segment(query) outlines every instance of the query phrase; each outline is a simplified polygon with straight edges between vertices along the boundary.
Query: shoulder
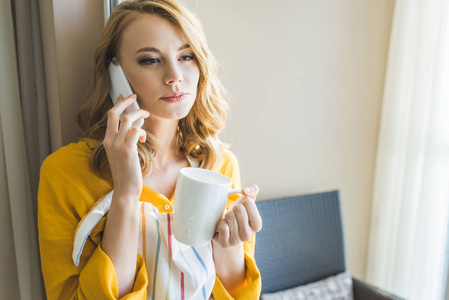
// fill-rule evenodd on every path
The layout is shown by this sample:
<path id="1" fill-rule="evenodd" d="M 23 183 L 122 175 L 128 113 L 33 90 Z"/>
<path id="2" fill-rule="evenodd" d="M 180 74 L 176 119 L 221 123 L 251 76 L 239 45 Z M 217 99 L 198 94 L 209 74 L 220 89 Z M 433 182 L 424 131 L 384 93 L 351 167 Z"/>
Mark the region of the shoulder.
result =
<path id="1" fill-rule="evenodd" d="M 76 143 L 72 143 L 68 145 L 62 147 L 51 154 L 45 159 L 42 165 L 41 169 L 41 173 L 49 172 L 68 171 L 72 169 L 83 170 L 90 169 L 90 159 L 96 141 L 88 139 L 82 139 Z"/>
<path id="2" fill-rule="evenodd" d="M 236 156 L 233 152 L 228 149 L 225 148 L 222 152 L 222 158 L 221 169 L 234 168 L 238 167 L 239 165 L 238 160 Z"/>
<path id="3" fill-rule="evenodd" d="M 70 144 L 59 149 L 47 157 L 41 167 L 40 173 L 39 192 L 39 202 L 59 202 L 69 204 L 82 202 L 82 198 L 88 207 L 102 196 L 111 190 L 112 186 L 112 180 L 107 176 L 94 169 L 91 163 L 91 156 L 93 151 L 93 147 L 96 145 L 94 140 L 83 139 L 76 143 Z"/>
<path id="4" fill-rule="evenodd" d="M 69 144 L 60 148 L 48 156 L 44 162 L 44 164 L 48 164 L 57 163 L 65 160 L 68 158 L 75 158 L 90 157 L 91 154 L 95 145 L 95 141 L 90 139 L 82 139 L 77 142 Z"/>
<path id="5" fill-rule="evenodd" d="M 106 191 L 112 184 L 110 178 L 94 169 L 91 163 L 91 157 L 94 148 L 98 142 L 88 139 L 83 139 L 78 142 L 70 144 L 59 149 L 47 157 L 41 166 L 39 186 L 41 191 L 52 191 L 53 194 L 57 192 L 65 196 L 71 193 L 78 194 L 88 190 L 96 191 L 97 190 Z"/>
<path id="6" fill-rule="evenodd" d="M 227 176 L 228 177 L 233 181 L 235 187 L 240 185 L 240 172 L 238 160 L 235 154 L 229 150 L 225 148 L 222 152 L 222 161 L 219 170 L 220 173 Z"/>

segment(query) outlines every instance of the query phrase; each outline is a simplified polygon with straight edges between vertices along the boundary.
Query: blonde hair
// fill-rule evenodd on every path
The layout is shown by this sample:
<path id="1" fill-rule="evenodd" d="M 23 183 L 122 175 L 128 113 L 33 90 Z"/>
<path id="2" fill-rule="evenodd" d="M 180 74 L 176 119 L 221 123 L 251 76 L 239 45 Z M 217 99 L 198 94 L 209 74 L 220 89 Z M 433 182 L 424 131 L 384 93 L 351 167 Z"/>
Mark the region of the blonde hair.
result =
<path id="1" fill-rule="evenodd" d="M 176 141 L 178 150 L 199 162 L 199 167 L 214 170 L 220 165 L 222 149 L 226 146 L 219 140 L 218 133 L 224 126 L 228 111 L 228 102 L 223 98 L 225 94 L 216 72 L 217 64 L 207 46 L 204 31 L 201 24 L 186 8 L 172 0 L 135 0 L 120 3 L 112 12 L 107 22 L 94 55 L 95 63 L 94 77 L 86 101 L 78 114 L 77 120 L 82 132 L 82 136 L 100 141 L 94 149 L 92 156 L 92 162 L 95 169 L 104 170 L 109 166 L 106 153 L 102 142 L 104 138 L 107 125 L 107 112 L 113 105 L 108 92 L 110 84 L 107 69 L 110 60 L 118 55 L 123 31 L 130 23 L 143 14 L 155 14 L 174 23 L 183 33 L 195 55 L 200 72 L 196 98 L 193 106 L 187 116 L 179 121 Z M 156 158 L 158 154 L 158 144 L 153 135 L 147 133 L 147 142 L 138 144 L 138 150 L 141 166 L 144 173 L 148 172 L 151 164 L 157 169 Z"/>

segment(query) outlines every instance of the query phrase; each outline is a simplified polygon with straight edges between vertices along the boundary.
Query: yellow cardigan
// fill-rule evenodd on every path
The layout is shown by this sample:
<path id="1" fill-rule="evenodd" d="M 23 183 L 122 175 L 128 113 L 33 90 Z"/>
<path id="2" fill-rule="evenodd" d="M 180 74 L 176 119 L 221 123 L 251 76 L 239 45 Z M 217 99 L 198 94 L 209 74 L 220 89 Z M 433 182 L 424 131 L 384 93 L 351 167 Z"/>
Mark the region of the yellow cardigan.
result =
<path id="1" fill-rule="evenodd" d="M 74 235 L 79 222 L 88 212 L 96 201 L 113 189 L 112 178 L 107 174 L 101 174 L 93 169 L 90 163 L 92 149 L 97 142 L 90 139 L 82 139 L 77 143 L 73 143 L 60 149 L 49 156 L 44 162 L 41 168 L 38 198 L 38 220 L 40 249 L 43 275 L 48 299 L 118 299 L 118 288 L 115 270 L 111 261 L 100 247 L 101 238 L 107 216 L 93 229 L 85 244 L 84 250 L 77 268 L 72 260 L 72 255 Z M 246 285 L 232 295 L 227 292 L 217 275 L 212 294 L 216 300 L 225 299 L 259 299 L 261 288 L 261 279 L 254 258 L 255 234 L 251 240 L 244 243 L 246 270 L 247 276 Z M 147 286 L 148 282 L 144 259 L 138 254 L 136 269 L 136 278 L 132 292 L 120 299 L 147 299 Z M 168 213 L 172 212 L 172 206 L 173 196 L 169 199 L 144 185 L 140 200 L 151 203 L 157 207 L 159 211 Z M 220 172 L 232 179 L 234 187 L 240 188 L 240 176 L 237 158 L 229 151 L 224 151 Z M 227 208 L 237 199 L 229 198 Z M 164 209 L 165 205 L 169 205 L 169 210 Z"/>

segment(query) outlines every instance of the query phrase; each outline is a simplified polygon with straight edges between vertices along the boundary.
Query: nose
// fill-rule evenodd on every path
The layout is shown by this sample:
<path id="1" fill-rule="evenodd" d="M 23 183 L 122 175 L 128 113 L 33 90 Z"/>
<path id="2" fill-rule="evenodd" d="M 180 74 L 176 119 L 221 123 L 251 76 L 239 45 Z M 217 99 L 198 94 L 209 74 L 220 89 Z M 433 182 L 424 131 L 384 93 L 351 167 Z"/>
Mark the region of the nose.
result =
<path id="1" fill-rule="evenodd" d="M 164 81 L 166 85 L 175 85 L 182 82 L 183 79 L 182 74 L 182 73 L 179 67 L 176 63 L 172 63 L 172 64 L 167 65 L 167 68 L 166 73 L 164 77 Z"/>

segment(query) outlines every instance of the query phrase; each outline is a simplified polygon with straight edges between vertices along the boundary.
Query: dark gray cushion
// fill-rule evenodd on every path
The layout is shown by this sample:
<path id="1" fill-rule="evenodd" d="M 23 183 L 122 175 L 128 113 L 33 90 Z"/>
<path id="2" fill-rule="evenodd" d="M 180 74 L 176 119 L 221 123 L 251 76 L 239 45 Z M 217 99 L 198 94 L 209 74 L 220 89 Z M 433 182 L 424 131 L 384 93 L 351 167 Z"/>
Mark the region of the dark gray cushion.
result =
<path id="1" fill-rule="evenodd" d="M 344 242 L 339 196 L 339 191 L 329 192 L 260 202 L 256 202 L 263 221 L 263 228 L 256 236 L 255 258 L 261 273 L 262 281 L 262 293 L 270 293 L 317 281 L 342 272 L 346 270 L 344 251 Z"/>

